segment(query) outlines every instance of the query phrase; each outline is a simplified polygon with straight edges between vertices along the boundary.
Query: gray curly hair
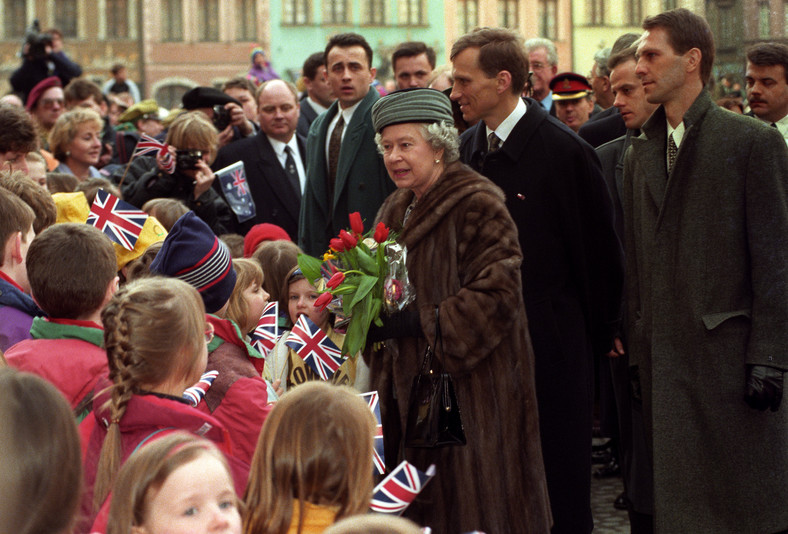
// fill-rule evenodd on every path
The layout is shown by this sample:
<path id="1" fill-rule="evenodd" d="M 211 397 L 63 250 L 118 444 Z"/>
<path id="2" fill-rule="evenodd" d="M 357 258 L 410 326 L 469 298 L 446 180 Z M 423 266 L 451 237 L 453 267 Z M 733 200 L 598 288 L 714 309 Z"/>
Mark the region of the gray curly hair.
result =
<path id="1" fill-rule="evenodd" d="M 418 123 L 420 132 L 425 141 L 435 150 L 444 150 L 443 158 L 446 165 L 452 163 L 459 159 L 459 136 L 458 131 L 454 126 L 444 122 L 436 123 Z M 377 145 L 378 152 L 382 155 L 385 153 L 382 145 L 382 136 L 379 132 L 375 137 L 375 141 Z"/>

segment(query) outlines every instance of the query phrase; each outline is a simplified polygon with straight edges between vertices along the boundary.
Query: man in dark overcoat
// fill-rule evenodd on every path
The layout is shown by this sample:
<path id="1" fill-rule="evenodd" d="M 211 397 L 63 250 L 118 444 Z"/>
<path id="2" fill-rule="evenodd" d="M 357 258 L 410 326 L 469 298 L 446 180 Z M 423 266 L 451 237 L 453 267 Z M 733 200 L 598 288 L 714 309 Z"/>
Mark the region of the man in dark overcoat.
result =
<path id="1" fill-rule="evenodd" d="M 258 117 L 261 128 L 257 134 L 229 144 L 221 148 L 212 167 L 218 170 L 238 161 L 243 161 L 249 190 L 254 201 L 256 210 L 255 217 L 238 225 L 236 231 L 245 235 L 254 224 L 269 223 L 282 227 L 293 240 L 297 237 L 302 189 L 305 178 L 305 140 L 296 134 L 299 110 L 295 85 L 281 80 L 270 80 L 261 85 L 257 93 Z M 221 190 L 221 183 L 217 179 L 214 183 L 214 189 Z M 295 174 L 287 171 L 288 162 L 292 163 Z M 290 160 L 288 160 L 286 150 L 290 150 Z"/>
<path id="2" fill-rule="evenodd" d="M 379 98 L 379 93 L 370 86 L 376 71 L 372 66 L 372 49 L 361 35 L 349 33 L 333 36 L 326 47 L 325 55 L 328 79 L 337 100 L 312 123 L 307 141 L 307 181 L 301 205 L 298 242 L 304 252 L 314 256 L 322 255 L 327 249 L 330 239 L 349 226 L 348 213 L 359 212 L 368 225 L 373 221 L 381 204 L 395 188 L 387 173 L 374 141 L 375 133 L 370 116 L 371 107 Z M 332 139 L 336 139 L 336 151 L 332 154 Z"/>
<path id="3" fill-rule="evenodd" d="M 773 533 L 788 530 L 788 410 L 780 407 L 783 373 L 788 365 L 788 150 L 777 130 L 751 118 L 733 114 L 715 105 L 705 86 L 710 78 L 715 49 L 711 31 L 705 19 L 682 8 L 645 19 L 636 68 L 649 102 L 661 104 L 644 126 L 625 156 L 623 201 L 627 263 L 627 314 L 631 370 L 639 379 L 648 441 L 653 450 L 655 532 L 662 533 Z"/>
<path id="4" fill-rule="evenodd" d="M 454 45 L 451 55 L 455 84 L 450 98 L 459 103 L 465 121 L 481 120 L 461 137 L 461 159 L 503 189 L 509 210 L 517 226 L 524 259 L 522 265 L 523 293 L 535 355 L 536 384 L 543 454 L 554 522 L 553 533 L 588 533 L 593 528 L 590 507 L 593 354 L 606 354 L 612 346 L 612 327 L 618 317 L 623 276 L 622 251 L 614 229 L 611 201 L 594 150 L 548 113 L 535 100 L 519 98 L 528 72 L 528 61 L 519 38 L 508 30 L 482 29 L 462 37 Z M 490 143 L 489 133 L 497 137 Z"/>
<path id="5" fill-rule="evenodd" d="M 651 472 L 651 460 L 646 442 L 643 421 L 642 404 L 631 398 L 629 374 L 629 354 L 626 335 L 622 323 L 621 332 L 614 341 L 614 350 L 608 355 L 618 416 L 620 439 L 619 443 L 620 461 L 630 523 L 631 534 L 650 534 L 653 530 L 653 478 Z M 619 51 L 609 57 L 610 80 L 615 97 L 614 106 L 618 109 L 627 129 L 626 134 L 602 145 L 596 149 L 614 205 L 616 231 L 625 247 L 622 202 L 624 155 L 633 138 L 639 135 L 642 126 L 656 109 L 657 105 L 648 102 L 639 79 L 635 72 L 636 63 L 635 50 L 633 46 Z"/>

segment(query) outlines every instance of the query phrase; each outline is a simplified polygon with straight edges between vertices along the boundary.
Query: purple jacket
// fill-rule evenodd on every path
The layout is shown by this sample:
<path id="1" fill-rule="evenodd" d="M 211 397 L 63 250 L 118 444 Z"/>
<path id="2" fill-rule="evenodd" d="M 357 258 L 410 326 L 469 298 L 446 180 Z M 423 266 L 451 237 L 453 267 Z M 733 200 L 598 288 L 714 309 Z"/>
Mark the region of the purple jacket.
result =
<path id="1" fill-rule="evenodd" d="M 38 308 L 30 296 L 24 293 L 7 281 L 0 279 L 0 349 L 4 352 L 13 345 L 22 340 L 31 339 L 30 328 L 34 317 L 44 315 L 42 311 Z"/>

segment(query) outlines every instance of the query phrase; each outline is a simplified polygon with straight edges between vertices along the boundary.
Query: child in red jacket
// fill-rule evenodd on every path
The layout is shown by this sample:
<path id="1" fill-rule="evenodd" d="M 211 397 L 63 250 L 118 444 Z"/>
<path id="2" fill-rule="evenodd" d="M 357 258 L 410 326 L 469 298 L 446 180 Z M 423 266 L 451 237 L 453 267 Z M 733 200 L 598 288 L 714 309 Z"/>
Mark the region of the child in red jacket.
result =
<path id="1" fill-rule="evenodd" d="M 110 239 L 96 228 L 86 224 L 63 223 L 53 226 L 45 230 L 32 241 L 27 256 L 27 275 L 33 298 L 50 318 L 35 317 L 30 330 L 32 339 L 22 341 L 9 349 L 6 354 L 9 365 L 41 376 L 56 386 L 65 396 L 80 421 L 91 411 L 97 380 L 107 373 L 107 360 L 103 345 L 103 331 L 100 320 L 100 313 L 117 289 L 116 258 Z"/>

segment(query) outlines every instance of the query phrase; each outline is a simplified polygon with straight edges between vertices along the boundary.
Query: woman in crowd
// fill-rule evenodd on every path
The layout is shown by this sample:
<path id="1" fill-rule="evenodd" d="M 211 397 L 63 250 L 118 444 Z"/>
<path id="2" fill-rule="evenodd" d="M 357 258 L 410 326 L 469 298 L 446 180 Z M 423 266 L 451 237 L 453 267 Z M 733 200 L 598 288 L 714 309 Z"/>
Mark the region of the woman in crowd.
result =
<path id="1" fill-rule="evenodd" d="M 255 451 L 244 501 L 247 509 L 243 530 L 245 534 L 302 534 L 321 533 L 338 519 L 368 512 L 373 487 L 372 451 L 376 422 L 367 404 L 351 389 L 322 382 L 308 382 L 287 393 L 276 404 L 263 428 Z"/>
<path id="2" fill-rule="evenodd" d="M 520 263 L 522 259 L 515 228 L 499 188 L 458 161 L 458 140 L 448 97 L 432 88 L 396 92 L 379 100 L 371 110 L 378 146 L 390 176 L 398 188 L 382 205 L 377 218 L 399 234 L 398 241 L 407 247 L 407 267 L 416 295 L 415 303 L 395 318 L 389 318 L 381 331 L 371 333 L 369 341 L 389 338 L 381 352 L 368 353 L 372 387 L 380 392 L 387 466 L 392 469 L 404 458 L 423 470 L 435 463 L 437 475 L 404 514 L 420 524 L 431 527 L 436 534 L 474 531 L 524 533 L 548 533 L 552 524 L 543 466 L 534 383 L 533 357 L 521 291 Z M 441 448 L 409 448 L 404 441 L 410 391 L 414 376 L 419 372 L 428 343 L 435 351 L 433 366 L 451 373 L 468 444 Z M 436 307 L 443 341 L 436 346 Z"/>
<path id="3" fill-rule="evenodd" d="M 170 155 L 177 162 L 172 175 L 166 170 L 162 156 L 157 156 L 158 167 L 146 172 L 137 178 L 127 177 L 122 186 L 122 192 L 125 200 L 135 206 L 141 207 L 150 200 L 156 198 L 173 198 L 181 201 L 211 227 L 214 234 L 219 235 L 232 231 L 234 224 L 234 216 L 223 199 L 212 187 L 215 177 L 209 166 L 216 157 L 218 142 L 218 133 L 209 119 L 199 110 L 180 114 L 169 128 L 166 141 L 170 146 Z"/>
<path id="4" fill-rule="evenodd" d="M 184 390 L 198 382 L 207 365 L 207 344 L 213 337 L 213 329 L 206 323 L 204 306 L 198 291 L 179 279 L 145 278 L 129 284 L 116 293 L 102 312 L 105 345 L 109 366 L 109 380 L 97 385 L 99 393 L 94 401 L 94 417 L 83 420 L 81 430 L 87 441 L 85 468 L 87 491 L 83 497 L 82 512 L 87 528 L 104 505 L 120 466 L 139 445 L 178 429 L 202 435 L 229 454 L 231 447 L 227 432 L 218 420 L 192 407 L 182 397 Z M 249 465 L 231 458 L 237 487 L 243 487 Z"/>
<path id="5" fill-rule="evenodd" d="M 241 534 L 240 500 L 235 493 L 226 459 L 213 443 L 185 432 L 176 432 L 142 447 L 130 457 L 119 472 L 107 523 L 107 534 L 175 534 L 180 533 L 199 534 L 206 533 Z"/>
<path id="6" fill-rule="evenodd" d="M 103 121 L 96 111 L 83 108 L 76 108 L 65 113 L 58 118 L 49 135 L 49 146 L 53 154 L 60 162 L 55 171 L 74 175 L 78 180 L 83 181 L 89 178 L 98 178 L 102 176 L 95 166 L 99 163 L 102 149 L 101 139 L 103 127 Z"/>
<path id="7" fill-rule="evenodd" d="M 79 437 L 74 416 L 67 402 L 55 387 L 39 377 L 4 367 L 0 363 L 0 416 L 3 426 L 0 439 L 0 532 L 11 534 L 66 534 L 70 531 L 78 505 L 82 483 L 82 468 Z"/>

